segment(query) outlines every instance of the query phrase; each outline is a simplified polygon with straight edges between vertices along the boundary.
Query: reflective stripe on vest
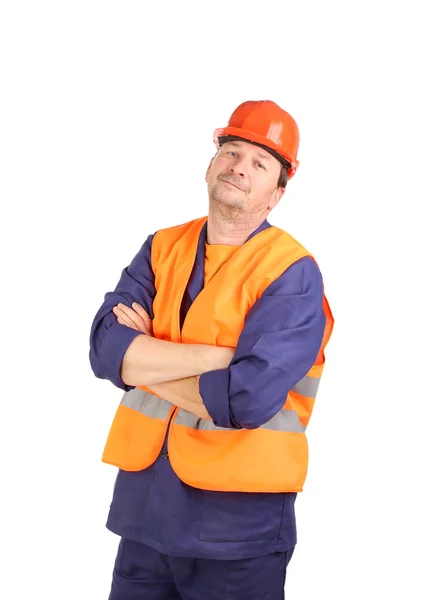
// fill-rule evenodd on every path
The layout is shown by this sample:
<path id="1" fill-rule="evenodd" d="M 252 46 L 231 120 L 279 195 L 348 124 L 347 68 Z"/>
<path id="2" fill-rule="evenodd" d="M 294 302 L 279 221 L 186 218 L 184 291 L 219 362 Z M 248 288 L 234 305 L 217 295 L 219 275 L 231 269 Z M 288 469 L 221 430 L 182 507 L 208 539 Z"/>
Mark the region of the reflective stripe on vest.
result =
<path id="1" fill-rule="evenodd" d="M 174 405 L 168 401 L 160 398 L 140 388 L 136 388 L 124 394 L 121 403 L 125 406 L 142 413 L 151 418 L 156 418 L 165 420 Z M 276 431 L 282 431 L 304 433 L 306 429 L 301 423 L 295 410 L 286 409 L 282 409 L 266 423 L 261 426 L 262 429 L 268 429 Z M 239 431 L 236 429 L 216 426 L 212 420 L 202 419 L 186 410 L 180 409 L 175 419 L 175 424 L 187 426 L 193 429 L 211 431 Z"/>
<path id="2" fill-rule="evenodd" d="M 295 410 L 282 409 L 272 418 L 257 429 L 267 429 L 277 431 L 301 433 L 305 433 L 306 427 L 302 426 Z M 217 427 L 212 420 L 202 419 L 197 416 L 180 408 L 174 421 L 175 425 L 183 425 L 197 430 L 216 431 L 238 431 L 238 429 Z"/>
<path id="3" fill-rule="evenodd" d="M 173 404 L 166 400 L 160 398 L 146 391 L 139 388 L 136 388 L 125 393 L 121 401 L 121 404 L 139 412 L 150 418 L 155 418 L 165 420 L 173 406 Z"/>
<path id="4" fill-rule="evenodd" d="M 307 375 L 301 379 L 298 383 L 293 386 L 292 391 L 303 396 L 310 398 L 314 398 L 316 397 L 320 381 L 320 377 L 314 378 L 316 377 L 311 377 Z"/>

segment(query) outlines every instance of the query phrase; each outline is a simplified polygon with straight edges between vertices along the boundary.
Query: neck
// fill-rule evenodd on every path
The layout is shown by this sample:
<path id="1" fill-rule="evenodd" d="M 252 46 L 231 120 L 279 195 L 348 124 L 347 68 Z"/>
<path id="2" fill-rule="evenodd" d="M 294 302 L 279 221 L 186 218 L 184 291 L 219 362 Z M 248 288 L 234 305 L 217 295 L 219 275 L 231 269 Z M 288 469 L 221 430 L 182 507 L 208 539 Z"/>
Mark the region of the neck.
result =
<path id="1" fill-rule="evenodd" d="M 219 244 L 237 246 L 243 245 L 251 234 L 259 227 L 266 218 L 266 216 L 255 222 L 251 221 L 245 222 L 238 222 L 227 219 L 210 209 L 209 211 L 207 227 L 207 244 Z"/>

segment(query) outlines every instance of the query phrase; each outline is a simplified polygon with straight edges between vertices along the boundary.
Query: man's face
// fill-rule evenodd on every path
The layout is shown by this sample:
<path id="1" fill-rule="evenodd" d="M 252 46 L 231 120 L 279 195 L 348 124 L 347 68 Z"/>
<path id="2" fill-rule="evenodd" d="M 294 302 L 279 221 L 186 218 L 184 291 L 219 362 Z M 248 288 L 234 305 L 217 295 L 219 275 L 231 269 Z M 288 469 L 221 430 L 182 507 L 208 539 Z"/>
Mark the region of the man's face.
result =
<path id="1" fill-rule="evenodd" d="M 215 157 L 211 160 L 206 176 L 210 203 L 220 203 L 233 212 L 246 214 L 251 217 L 266 215 L 277 204 L 285 190 L 277 187 L 282 163 L 264 149 L 251 143 L 235 140 L 223 144 Z"/>

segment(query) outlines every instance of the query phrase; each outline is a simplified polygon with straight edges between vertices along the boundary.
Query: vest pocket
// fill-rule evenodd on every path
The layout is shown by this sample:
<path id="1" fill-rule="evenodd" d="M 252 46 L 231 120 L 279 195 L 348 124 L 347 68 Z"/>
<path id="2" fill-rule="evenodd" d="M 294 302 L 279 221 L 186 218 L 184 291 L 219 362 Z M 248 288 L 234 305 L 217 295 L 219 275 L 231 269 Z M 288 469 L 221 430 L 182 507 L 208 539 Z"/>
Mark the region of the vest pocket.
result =
<path id="1" fill-rule="evenodd" d="M 276 539 L 279 535 L 284 503 L 285 493 L 254 493 L 232 492 L 218 492 L 202 490 L 203 500 L 199 539 L 203 541 L 218 542 L 246 542 Z"/>

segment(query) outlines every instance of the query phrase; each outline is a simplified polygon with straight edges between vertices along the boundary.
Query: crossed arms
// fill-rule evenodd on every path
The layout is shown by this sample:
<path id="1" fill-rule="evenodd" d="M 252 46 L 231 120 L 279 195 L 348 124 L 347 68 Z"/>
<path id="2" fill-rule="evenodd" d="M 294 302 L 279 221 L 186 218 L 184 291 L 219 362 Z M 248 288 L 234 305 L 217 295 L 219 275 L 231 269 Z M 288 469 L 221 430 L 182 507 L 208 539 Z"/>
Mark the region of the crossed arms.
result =
<path id="1" fill-rule="evenodd" d="M 202 397 L 199 392 L 199 380 L 202 373 L 227 367 L 234 355 L 234 349 L 200 344 L 180 344 L 156 339 L 152 335 L 151 319 L 143 307 L 137 303 L 133 303 L 131 308 L 120 302 L 113 310 L 118 323 L 141 332 L 131 343 L 124 356 L 121 367 L 121 376 L 125 384 L 133 386 L 144 385 L 173 404 L 190 412 L 205 420 L 211 418 L 204 404 Z"/>
<path id="2" fill-rule="evenodd" d="M 311 368 L 319 351 L 326 322 L 322 306 L 323 286 L 321 275 L 316 263 L 308 257 L 298 260 L 270 285 L 250 309 L 235 349 L 224 348 L 194 344 L 178 344 L 153 338 L 144 328 L 151 327 L 153 301 L 156 293 L 151 263 L 151 247 L 153 235 L 149 237 L 129 266 L 123 270 L 119 281 L 113 292 L 108 292 L 93 321 L 90 336 L 90 363 L 96 377 L 110 381 L 118 388 L 127 391 L 138 385 L 145 385 L 171 402 L 203 418 L 211 418 L 217 426 L 228 428 L 256 428 L 269 421 L 284 405 L 287 393 Z M 144 309 L 134 327 L 125 320 L 127 316 L 123 310 L 122 322 L 117 320 L 116 308 L 120 303 L 135 313 L 138 306 Z"/>

